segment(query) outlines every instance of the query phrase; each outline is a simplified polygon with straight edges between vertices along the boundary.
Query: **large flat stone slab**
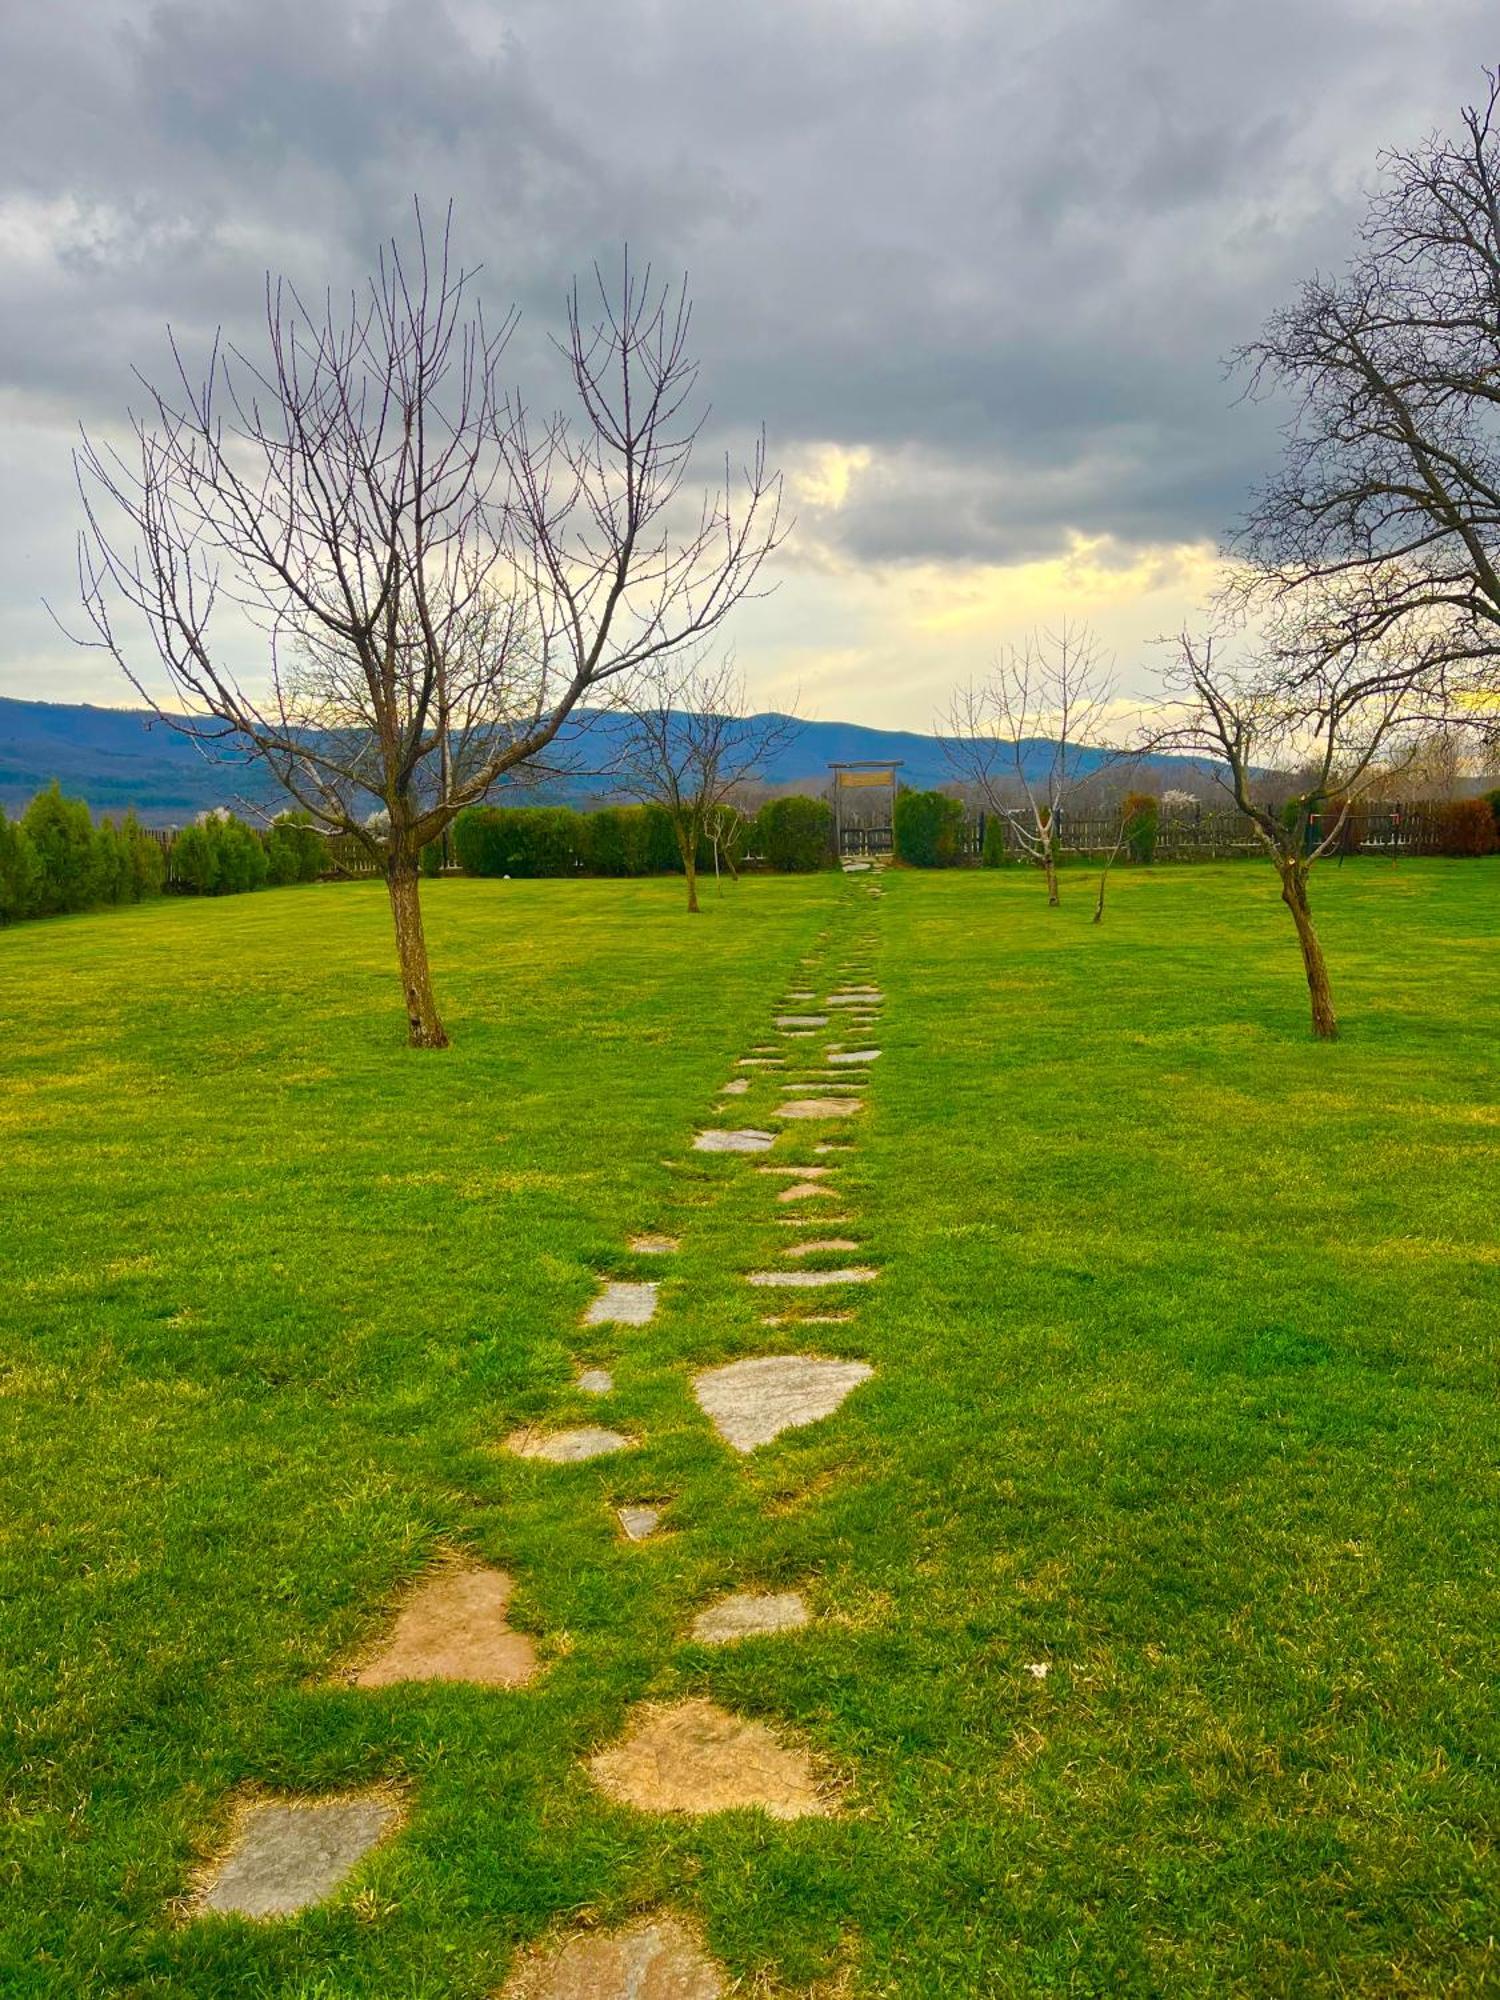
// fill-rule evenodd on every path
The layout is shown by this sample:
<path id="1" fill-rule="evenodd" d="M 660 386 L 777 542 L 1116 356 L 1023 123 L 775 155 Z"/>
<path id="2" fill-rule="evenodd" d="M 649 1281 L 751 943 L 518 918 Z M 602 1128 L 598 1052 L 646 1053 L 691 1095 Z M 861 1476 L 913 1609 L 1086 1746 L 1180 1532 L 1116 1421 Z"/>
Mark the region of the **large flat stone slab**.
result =
<path id="1" fill-rule="evenodd" d="M 883 995 L 870 989 L 858 991 L 844 992 L 829 995 L 825 1003 L 828 1008 L 854 1008 L 864 1010 L 872 1010 L 874 1006 L 883 1003 Z"/>
<path id="2" fill-rule="evenodd" d="M 728 1130 L 710 1129 L 698 1133 L 694 1138 L 693 1149 L 704 1153 L 756 1153 L 768 1150 L 774 1143 L 774 1135 L 754 1129 Z"/>
<path id="3" fill-rule="evenodd" d="M 829 1053 L 826 1059 L 828 1064 L 833 1067 L 869 1065 L 879 1058 L 881 1052 L 878 1048 L 857 1049 Z"/>
<path id="4" fill-rule="evenodd" d="M 602 1395 L 610 1393 L 613 1388 L 613 1379 L 610 1371 L 602 1368 L 591 1368 L 581 1371 L 576 1378 L 576 1386 L 583 1392 L 594 1395 Z"/>
<path id="5" fill-rule="evenodd" d="M 640 1504 L 628 1504 L 618 1507 L 615 1511 L 622 1530 L 630 1541 L 639 1541 L 649 1538 L 656 1530 L 660 1522 L 660 1511 L 652 1506 Z"/>
<path id="6" fill-rule="evenodd" d="M 869 1363 L 797 1355 L 751 1357 L 707 1371 L 694 1378 L 696 1400 L 724 1439 L 737 1450 L 748 1453 L 786 1430 L 811 1424 L 834 1413 L 854 1388 L 874 1375 Z M 795 1273 L 779 1275 L 801 1279 L 813 1274 Z"/>
<path id="7" fill-rule="evenodd" d="M 798 1202 L 819 1196 L 837 1200 L 842 1198 L 840 1190 L 833 1186 L 817 1181 L 802 1180 L 778 1190 L 777 1201 L 784 1204 Z"/>
<path id="8" fill-rule="evenodd" d="M 749 1079 L 739 1077 L 727 1081 L 721 1088 L 721 1096 L 736 1096 L 748 1093 L 750 1086 Z"/>
<path id="9" fill-rule="evenodd" d="M 477 1566 L 442 1570 L 420 1583 L 409 1596 L 383 1646 L 354 1675 L 355 1686 L 378 1689 L 403 1682 L 441 1680 L 497 1687 L 523 1686 L 539 1669 L 535 1647 L 529 1636 L 508 1628 L 507 1613 L 514 1582 L 504 1571 Z"/>
<path id="10" fill-rule="evenodd" d="M 734 1643 L 747 1638 L 772 1635 L 805 1626 L 810 1620 L 807 1608 L 800 1594 L 793 1592 L 778 1593 L 736 1593 L 707 1608 L 696 1617 L 691 1628 L 691 1637 L 702 1644 L 719 1645 Z"/>
<path id="11" fill-rule="evenodd" d="M 791 1099 L 779 1106 L 773 1115 L 781 1119 L 802 1120 L 822 1120 L 847 1116 L 860 1110 L 862 1101 L 856 1097 L 828 1097 Z"/>
<path id="12" fill-rule="evenodd" d="M 679 1239 L 670 1236 L 657 1234 L 642 1234 L 630 1238 L 628 1246 L 634 1254 L 657 1255 L 665 1255 L 674 1253 L 680 1248 Z"/>
<path id="13" fill-rule="evenodd" d="M 810 1014 L 786 1014 L 775 1017 L 775 1025 L 780 1029 L 813 1029 L 827 1025 L 828 1015 L 820 1013 Z"/>
<path id="14" fill-rule="evenodd" d="M 199 1911 L 261 1919 L 290 1916 L 325 1900 L 345 1881 L 360 1860 L 394 1828 L 398 1813 L 390 1798 L 370 1793 L 335 1799 L 255 1804 L 246 1811 L 233 1843 L 212 1874 L 196 1903 Z"/>
<path id="15" fill-rule="evenodd" d="M 777 1820 L 829 1813 L 806 1752 L 787 1745 L 763 1723 L 738 1717 L 703 1699 L 689 1699 L 666 1706 L 648 1705 L 636 1711 L 626 1734 L 619 1743 L 590 1759 L 592 1777 L 611 1798 L 645 1812 L 703 1814 L 756 1807 Z"/>
<path id="16" fill-rule="evenodd" d="M 610 1429 L 593 1426 L 546 1432 L 531 1428 L 516 1431 L 506 1442 L 506 1449 L 516 1455 L 555 1464 L 578 1463 L 631 1448 L 636 1441 Z"/>
<path id="17" fill-rule="evenodd" d="M 878 1274 L 876 1270 L 866 1267 L 843 1267 L 832 1271 L 762 1271 L 748 1274 L 747 1282 L 754 1286 L 765 1288 L 808 1288 L 838 1284 L 865 1283 L 873 1281 Z"/>
<path id="18" fill-rule="evenodd" d="M 722 1974 L 686 1926 L 670 1915 L 658 1915 L 637 1921 L 610 1935 L 583 1934 L 549 1948 L 518 1969 L 503 1989 L 499 2000 L 720 2000 L 726 1989 Z"/>
<path id="19" fill-rule="evenodd" d="M 599 1294 L 586 1310 L 584 1324 L 616 1323 L 630 1325 L 644 1325 L 654 1317 L 657 1303 L 657 1284 L 652 1281 L 611 1281 L 604 1284 Z"/>
<path id="20" fill-rule="evenodd" d="M 783 1254 L 790 1260 L 828 1252 L 845 1252 L 859 1249 L 860 1245 L 851 1239 L 839 1238 L 812 1239 L 788 1246 Z M 815 1227 L 817 1219 L 812 1221 Z"/>

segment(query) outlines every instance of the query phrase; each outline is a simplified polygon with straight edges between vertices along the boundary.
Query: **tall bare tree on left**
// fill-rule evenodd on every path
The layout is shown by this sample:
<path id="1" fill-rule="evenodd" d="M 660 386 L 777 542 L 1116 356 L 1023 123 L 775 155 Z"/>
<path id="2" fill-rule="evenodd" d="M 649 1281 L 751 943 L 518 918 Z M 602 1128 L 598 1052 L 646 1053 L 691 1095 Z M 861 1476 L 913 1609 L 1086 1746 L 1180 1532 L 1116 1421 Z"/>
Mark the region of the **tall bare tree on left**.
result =
<path id="1" fill-rule="evenodd" d="M 462 810 L 545 749 L 590 690 L 705 639 L 749 591 L 778 539 L 779 484 L 758 438 L 746 463 L 692 498 L 683 490 L 700 427 L 686 285 L 662 286 L 623 260 L 617 280 L 596 272 L 589 312 L 573 287 L 560 340 L 572 408 L 536 421 L 499 373 L 517 314 L 487 324 L 470 272 L 453 261 L 449 217 L 432 237 L 418 212 L 410 241 L 386 246 L 362 294 L 309 311 L 288 281 L 267 278 L 263 355 L 218 342 L 196 373 L 171 332 L 171 388 L 146 382 L 124 447 L 85 437 L 75 458 L 87 521 L 79 537 L 80 594 L 92 633 L 163 720 L 207 748 L 257 756 L 321 827 L 361 842 L 387 882 L 411 1045 L 447 1046 L 430 976 L 419 895 L 419 856 Z M 165 674 L 166 691 L 154 693 L 134 647 L 144 640 Z M 246 623 L 259 630 L 253 667 L 243 665 Z"/>

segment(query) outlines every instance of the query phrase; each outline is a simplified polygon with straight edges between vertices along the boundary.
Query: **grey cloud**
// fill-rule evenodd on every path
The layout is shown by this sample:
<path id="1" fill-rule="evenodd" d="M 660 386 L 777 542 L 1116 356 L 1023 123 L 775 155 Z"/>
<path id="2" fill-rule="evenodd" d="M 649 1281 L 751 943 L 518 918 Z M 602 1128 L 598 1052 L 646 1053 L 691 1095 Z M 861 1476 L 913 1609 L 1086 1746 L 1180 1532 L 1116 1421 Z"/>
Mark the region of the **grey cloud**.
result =
<path id="1" fill-rule="evenodd" d="M 40 693 L 37 597 L 70 590 L 72 507 L 64 469 L 72 422 L 102 423 L 124 408 L 132 363 L 158 368 L 166 319 L 200 342 L 218 325 L 253 340 L 268 261 L 310 287 L 353 283 L 418 191 L 430 205 L 456 199 L 460 249 L 483 264 L 486 299 L 526 308 L 514 366 L 529 382 L 569 275 L 626 241 L 665 270 L 689 269 L 716 433 L 734 438 L 762 419 L 783 456 L 822 441 L 874 448 L 875 466 L 815 532 L 841 561 L 1015 561 L 1056 551 L 1072 533 L 1112 535 L 1125 547 L 1217 536 L 1274 450 L 1274 412 L 1237 407 L 1219 361 L 1311 265 L 1339 261 L 1380 148 L 1450 119 L 1497 51 L 1478 0 L 1263 0 L 1067 0 L 1031 8 L 985 0 L 768 0 L 754 9 L 711 9 L 694 0 L 215 0 L 8 8 L 0 33 L 0 393 L 16 420 L 0 465 L 0 504 L 16 527 L 0 558 L 0 685 Z"/>

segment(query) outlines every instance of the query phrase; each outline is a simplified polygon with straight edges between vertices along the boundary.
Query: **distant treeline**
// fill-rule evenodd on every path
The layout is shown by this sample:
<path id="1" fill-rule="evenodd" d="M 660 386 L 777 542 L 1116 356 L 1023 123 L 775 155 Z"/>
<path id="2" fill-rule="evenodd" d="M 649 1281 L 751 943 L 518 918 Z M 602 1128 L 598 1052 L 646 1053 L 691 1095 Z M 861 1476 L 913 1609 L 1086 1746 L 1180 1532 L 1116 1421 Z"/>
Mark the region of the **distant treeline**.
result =
<path id="1" fill-rule="evenodd" d="M 262 831 L 221 809 L 172 834 L 142 827 L 132 814 L 96 821 L 85 802 L 65 797 L 56 783 L 34 798 L 19 819 L 8 819 L 0 807 L 0 924 L 138 901 L 168 893 L 222 895 L 376 870 L 368 851 L 350 836 L 328 838 L 305 819 L 286 813 Z M 461 814 L 454 823 L 454 859 L 467 874 L 494 877 L 639 876 L 683 871 L 670 815 L 664 806 L 639 805 L 583 812 L 564 807 L 480 807 Z M 751 858 L 782 872 L 809 872 L 831 860 L 832 811 L 822 800 L 792 795 L 769 801 L 753 816 L 725 813 L 719 852 L 721 864 L 737 869 Z M 442 855 L 435 844 L 423 856 L 424 873 L 438 874 Z M 712 845 L 704 841 L 698 865 L 707 872 L 715 865 Z"/>

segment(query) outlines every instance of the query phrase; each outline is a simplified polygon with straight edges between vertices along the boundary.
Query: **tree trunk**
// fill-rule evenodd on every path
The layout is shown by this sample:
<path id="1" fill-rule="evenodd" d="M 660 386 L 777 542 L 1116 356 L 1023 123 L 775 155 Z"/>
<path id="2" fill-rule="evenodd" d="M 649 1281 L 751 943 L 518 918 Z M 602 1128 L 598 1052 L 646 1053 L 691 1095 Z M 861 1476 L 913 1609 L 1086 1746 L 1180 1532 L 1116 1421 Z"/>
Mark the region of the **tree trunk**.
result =
<path id="1" fill-rule="evenodd" d="M 1045 870 L 1048 893 L 1048 907 L 1059 907 L 1060 897 L 1055 854 L 1049 841 L 1045 852 L 1043 865 Z"/>
<path id="2" fill-rule="evenodd" d="M 400 973 L 409 1026 L 409 1044 L 415 1048 L 445 1049 L 449 1044 L 433 995 L 419 896 L 419 875 L 415 861 L 392 861 L 386 875 L 393 916 Z"/>
<path id="3" fill-rule="evenodd" d="M 1312 920 L 1307 893 L 1305 870 L 1294 859 L 1281 864 L 1282 898 L 1292 913 L 1302 954 L 1311 1003 L 1313 1033 L 1317 1039 L 1336 1040 L 1339 1032 L 1324 955 Z"/>
<path id="4" fill-rule="evenodd" d="M 690 822 L 685 825 L 679 821 L 674 827 L 687 885 L 689 914 L 700 912 L 697 891 L 697 834 L 695 826 Z"/>

